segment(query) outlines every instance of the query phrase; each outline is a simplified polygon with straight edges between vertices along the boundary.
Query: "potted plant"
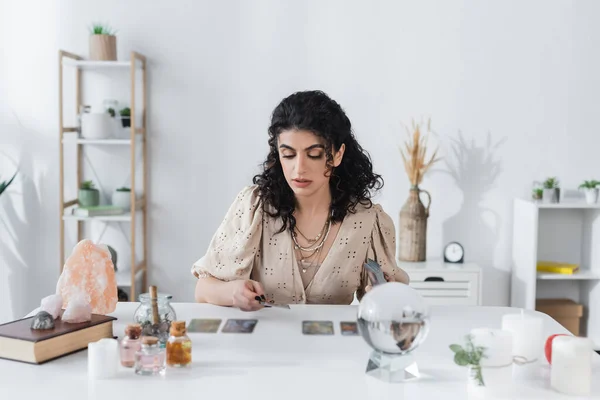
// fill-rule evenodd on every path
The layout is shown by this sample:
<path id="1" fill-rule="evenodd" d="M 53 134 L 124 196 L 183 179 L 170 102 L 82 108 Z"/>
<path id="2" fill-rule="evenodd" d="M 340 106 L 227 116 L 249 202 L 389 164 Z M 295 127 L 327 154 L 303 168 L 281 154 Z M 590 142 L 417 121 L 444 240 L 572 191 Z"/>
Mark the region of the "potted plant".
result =
<path id="1" fill-rule="evenodd" d="M 544 181 L 543 186 L 543 203 L 558 203 L 559 201 L 560 195 L 559 180 L 555 177 L 549 177 Z"/>
<path id="2" fill-rule="evenodd" d="M 90 59 L 98 61 L 117 61 L 117 56 L 116 39 L 115 32 L 109 26 L 96 23 L 92 25 L 90 30 L 91 32 L 89 45 L 90 47 Z"/>
<path id="3" fill-rule="evenodd" d="M 543 189 L 541 188 L 534 188 L 532 191 L 532 198 L 537 201 L 542 200 L 543 196 Z"/>
<path id="4" fill-rule="evenodd" d="M 97 107 L 94 112 L 91 106 L 87 106 L 82 109 L 81 120 L 81 137 L 88 139 L 106 139 L 112 136 L 115 127 L 114 122 L 115 111 L 113 108 L 103 109 L 101 112 Z"/>
<path id="5" fill-rule="evenodd" d="M 126 108 L 121 109 L 119 113 L 120 113 L 122 125 L 125 129 L 126 128 L 131 126 L 131 111 L 129 107 L 124 107 Z"/>
<path id="6" fill-rule="evenodd" d="M 94 183 L 90 180 L 81 183 L 78 195 L 78 200 L 79 206 L 85 208 L 98 206 L 100 198 L 99 194 L 99 190 L 94 187 Z"/>
<path id="7" fill-rule="evenodd" d="M 600 181 L 594 180 L 585 180 L 579 187 L 579 189 L 583 190 L 585 194 L 587 204 L 593 204 L 597 203 L 599 195 L 600 187 Z"/>
<path id="8" fill-rule="evenodd" d="M 131 189 L 127 187 L 120 187 L 115 190 L 112 195 L 112 205 L 121 208 L 125 211 L 129 211 L 131 207 L 131 201 L 130 203 L 131 195 Z"/>

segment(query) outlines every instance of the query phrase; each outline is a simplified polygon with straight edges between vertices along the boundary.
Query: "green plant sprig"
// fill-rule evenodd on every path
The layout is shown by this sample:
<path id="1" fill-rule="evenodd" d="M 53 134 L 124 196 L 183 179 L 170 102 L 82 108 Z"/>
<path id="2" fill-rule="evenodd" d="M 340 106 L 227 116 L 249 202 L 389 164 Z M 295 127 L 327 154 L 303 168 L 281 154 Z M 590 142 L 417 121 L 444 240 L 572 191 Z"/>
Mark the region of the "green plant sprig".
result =
<path id="1" fill-rule="evenodd" d="M 555 189 L 559 187 L 559 182 L 557 178 L 555 177 L 549 177 L 544 181 L 543 186 L 546 189 Z"/>
<path id="2" fill-rule="evenodd" d="M 585 188 L 592 189 L 596 188 L 600 186 L 600 181 L 594 180 L 587 180 L 583 182 L 579 187 L 581 189 Z"/>
<path id="3" fill-rule="evenodd" d="M 12 178 L 7 181 L 0 181 L 0 195 L 8 188 L 15 178 L 17 174 L 17 172 L 15 172 L 15 173 L 12 177 Z"/>
<path id="4" fill-rule="evenodd" d="M 485 348 L 480 346 L 474 346 L 472 335 L 466 335 L 465 339 L 466 343 L 464 347 L 457 344 L 452 344 L 448 347 L 454 352 L 454 362 L 460 366 L 472 366 L 476 372 L 475 379 L 480 386 L 485 386 L 480 363 L 481 359 L 486 357 L 485 352 Z"/>
<path id="5" fill-rule="evenodd" d="M 93 182 L 94 181 L 89 180 L 81 183 L 80 189 L 85 190 L 95 190 L 95 186 Z"/>
<path id="6" fill-rule="evenodd" d="M 112 29 L 109 25 L 105 24 L 97 23 L 93 23 L 91 27 L 90 28 L 90 33 L 93 35 L 108 35 L 113 36 L 115 35 L 117 31 Z"/>

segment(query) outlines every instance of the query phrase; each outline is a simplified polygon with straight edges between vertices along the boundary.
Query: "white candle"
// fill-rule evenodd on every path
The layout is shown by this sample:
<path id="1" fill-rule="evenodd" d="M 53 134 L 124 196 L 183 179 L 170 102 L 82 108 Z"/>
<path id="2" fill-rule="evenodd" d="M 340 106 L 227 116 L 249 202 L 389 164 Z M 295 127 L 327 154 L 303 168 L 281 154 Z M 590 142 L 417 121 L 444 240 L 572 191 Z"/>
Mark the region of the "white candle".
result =
<path id="1" fill-rule="evenodd" d="M 116 376 L 119 360 L 118 341 L 114 339 L 106 338 L 88 344 L 88 377 L 98 379 L 112 378 Z"/>
<path id="2" fill-rule="evenodd" d="M 518 314 L 507 314 L 502 317 L 502 329 L 513 333 L 513 348 L 512 355 L 516 357 L 522 357 L 528 362 L 533 362 L 540 358 L 544 346 L 543 329 L 543 320 L 540 316 L 522 313 Z"/>
<path id="3" fill-rule="evenodd" d="M 510 391 L 512 388 L 512 348 L 513 338 L 510 332 L 498 329 L 482 328 L 478 328 L 470 331 L 474 346 L 479 346 L 484 347 L 484 358 L 480 359 L 481 373 L 485 387 L 479 387 L 475 381 L 471 381 L 470 390 L 475 390 L 477 394 L 482 390 L 490 389 L 495 393 L 506 398 L 512 398 Z"/>
<path id="4" fill-rule="evenodd" d="M 560 336 L 553 339 L 552 345 L 551 387 L 557 391 L 565 394 L 574 395 L 589 395 L 591 390 L 591 377 L 593 348 L 591 339 L 571 336 Z"/>
<path id="5" fill-rule="evenodd" d="M 512 353 L 513 341 L 512 334 L 506 330 L 483 328 L 472 329 L 470 333 L 473 338 L 473 344 L 476 346 L 480 346 L 485 347 L 484 353 L 485 357 L 481 359 L 480 365 L 484 367 L 497 367 L 512 366 Z"/>

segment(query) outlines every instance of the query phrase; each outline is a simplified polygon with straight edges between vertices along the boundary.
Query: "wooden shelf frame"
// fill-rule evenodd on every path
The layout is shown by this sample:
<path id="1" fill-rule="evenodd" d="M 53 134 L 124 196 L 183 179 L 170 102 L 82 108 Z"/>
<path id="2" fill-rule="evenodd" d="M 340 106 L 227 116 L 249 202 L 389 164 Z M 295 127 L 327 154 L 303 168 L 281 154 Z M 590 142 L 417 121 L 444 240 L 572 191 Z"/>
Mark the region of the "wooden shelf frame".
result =
<path id="1" fill-rule="evenodd" d="M 136 281 L 141 275 L 142 283 L 142 288 L 147 287 L 147 271 L 148 267 L 147 232 L 148 225 L 147 208 L 148 181 L 147 150 L 147 61 L 145 56 L 137 52 L 130 52 L 130 61 L 86 61 L 83 57 L 63 50 L 59 50 L 59 166 L 59 205 L 60 271 L 61 273 L 65 262 L 65 221 L 76 221 L 78 242 L 83 239 L 83 223 L 87 221 L 122 222 L 130 222 L 131 236 L 130 244 L 131 251 L 131 271 L 130 294 L 130 301 L 136 301 Z M 77 167 L 76 176 L 78 189 L 82 180 L 83 150 L 83 145 L 130 145 L 131 198 L 130 199 L 131 209 L 136 211 L 128 214 L 128 218 L 76 218 L 65 218 L 65 209 L 77 205 L 77 199 L 65 200 L 64 190 L 65 186 L 64 173 L 64 143 L 76 143 L 76 161 Z M 118 68 L 129 69 L 130 79 L 130 104 L 131 114 L 130 139 L 118 140 L 87 140 L 80 138 L 71 141 L 65 138 L 65 133 L 78 132 L 78 127 L 64 127 L 64 95 L 63 91 L 64 67 L 76 68 L 75 89 L 76 95 L 75 104 L 77 113 L 82 104 L 82 72 L 89 69 Z M 142 147 L 142 180 L 141 184 L 143 196 L 136 198 L 136 163 L 135 156 L 138 145 Z M 141 235 L 142 259 L 139 263 L 136 259 L 136 250 L 137 240 L 136 223 L 139 213 L 142 221 Z M 136 79 L 141 73 L 141 111 L 138 111 L 136 99 Z M 137 126 L 137 112 L 141 112 L 141 126 Z"/>

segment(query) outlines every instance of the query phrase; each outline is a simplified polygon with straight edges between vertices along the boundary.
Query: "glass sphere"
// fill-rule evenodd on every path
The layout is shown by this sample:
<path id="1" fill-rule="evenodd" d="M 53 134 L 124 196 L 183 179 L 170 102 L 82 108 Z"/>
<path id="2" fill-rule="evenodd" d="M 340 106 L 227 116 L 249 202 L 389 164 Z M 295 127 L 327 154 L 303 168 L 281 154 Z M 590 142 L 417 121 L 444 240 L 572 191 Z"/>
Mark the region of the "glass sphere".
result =
<path id="1" fill-rule="evenodd" d="M 418 347 L 425 339 L 429 330 L 429 309 L 424 299 L 416 290 L 405 284 L 398 282 L 388 282 L 374 287 L 361 299 L 358 309 L 357 324 L 363 339 L 374 349 L 383 353 L 401 355 L 408 354 Z"/>

